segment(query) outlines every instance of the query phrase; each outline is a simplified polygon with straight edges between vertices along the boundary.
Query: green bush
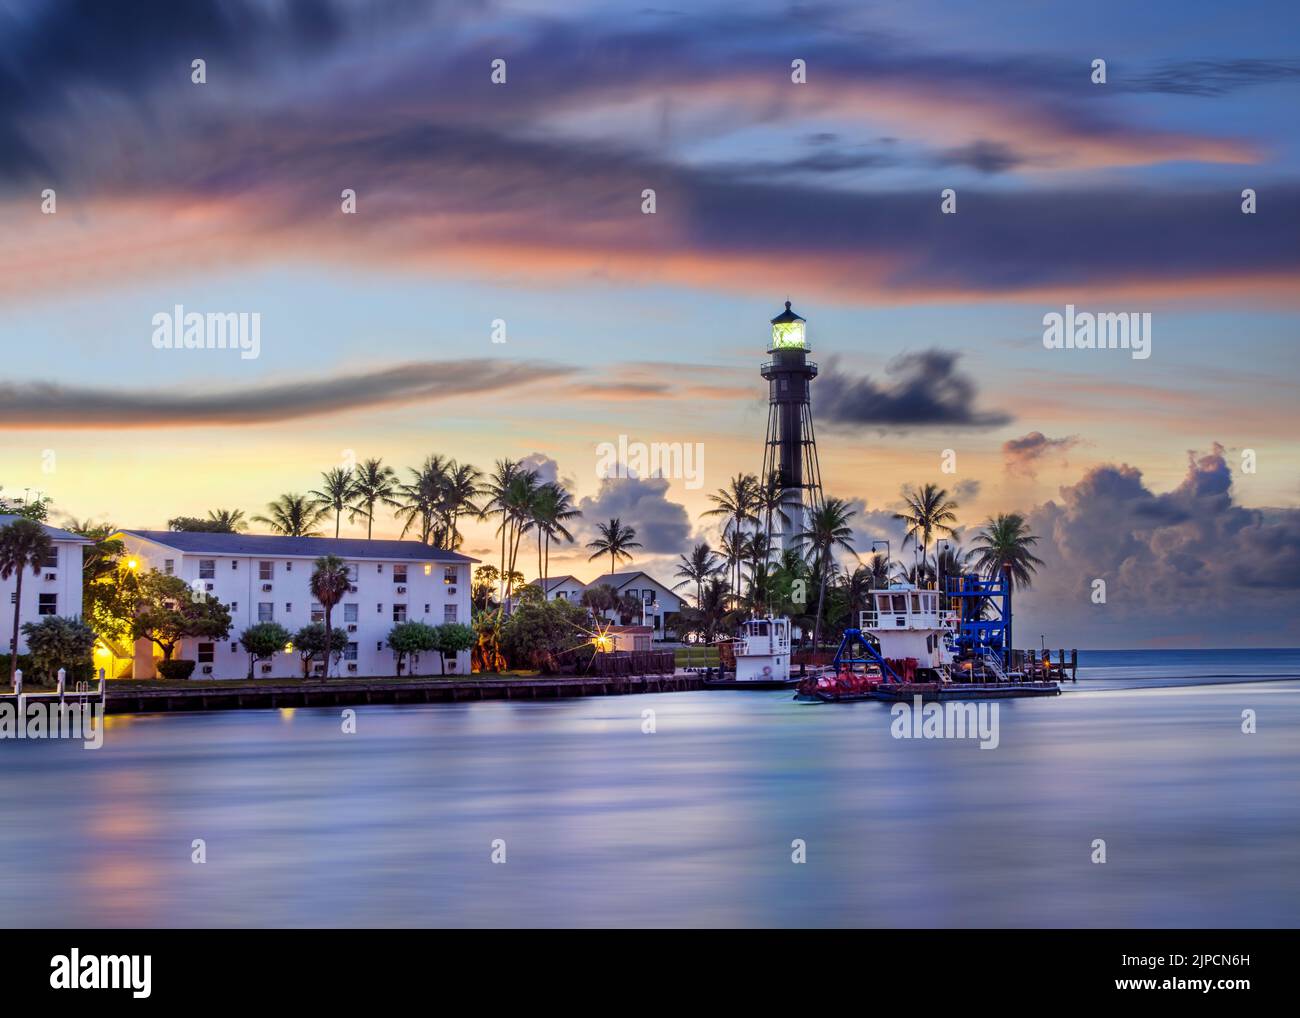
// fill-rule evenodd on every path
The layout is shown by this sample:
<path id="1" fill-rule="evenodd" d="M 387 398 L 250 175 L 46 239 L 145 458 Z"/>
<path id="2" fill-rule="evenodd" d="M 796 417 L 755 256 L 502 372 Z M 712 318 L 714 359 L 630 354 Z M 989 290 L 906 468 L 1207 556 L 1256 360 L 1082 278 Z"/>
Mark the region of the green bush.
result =
<path id="1" fill-rule="evenodd" d="M 196 666 L 196 662 L 192 660 L 178 659 L 169 660 L 161 660 L 157 662 L 156 667 L 161 678 L 170 681 L 184 681 L 190 678 Z"/>
<path id="2" fill-rule="evenodd" d="M 39 680 L 42 685 L 53 687 L 57 684 L 57 674 L 60 669 L 65 670 L 65 681 L 71 686 L 74 682 L 91 681 L 93 670 L 92 656 L 96 639 L 95 633 L 77 618 L 45 616 L 38 622 L 24 623 L 22 628 L 30 653 L 33 680 Z"/>

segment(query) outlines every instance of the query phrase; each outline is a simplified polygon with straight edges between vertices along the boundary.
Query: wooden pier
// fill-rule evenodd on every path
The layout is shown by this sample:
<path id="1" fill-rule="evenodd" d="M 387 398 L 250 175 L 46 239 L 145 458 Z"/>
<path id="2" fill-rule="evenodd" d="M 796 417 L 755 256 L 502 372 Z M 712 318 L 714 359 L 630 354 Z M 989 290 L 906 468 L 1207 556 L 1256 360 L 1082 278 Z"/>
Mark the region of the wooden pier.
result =
<path id="1" fill-rule="evenodd" d="M 696 674 L 679 674 L 628 676 L 573 676 L 412 681 L 331 681 L 315 683 L 277 684 L 273 681 L 219 687 L 179 688 L 173 686 L 162 689 L 135 688 L 119 690 L 108 687 L 106 710 L 108 714 L 303 707 L 336 707 L 375 704 L 436 703 L 490 700 L 529 700 L 676 692 L 703 689 L 702 677 Z"/>

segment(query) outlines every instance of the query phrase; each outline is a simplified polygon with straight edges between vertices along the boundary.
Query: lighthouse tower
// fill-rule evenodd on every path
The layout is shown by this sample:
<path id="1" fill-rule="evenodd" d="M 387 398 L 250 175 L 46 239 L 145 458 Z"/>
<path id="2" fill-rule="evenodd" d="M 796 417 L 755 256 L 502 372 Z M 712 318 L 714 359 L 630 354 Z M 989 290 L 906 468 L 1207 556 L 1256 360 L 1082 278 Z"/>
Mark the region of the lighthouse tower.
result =
<path id="1" fill-rule="evenodd" d="M 781 511 L 766 522 L 777 549 L 783 550 L 797 544 L 797 535 L 807 530 L 807 512 L 821 506 L 823 498 L 810 403 L 810 386 L 818 371 L 817 364 L 809 360 L 804 319 L 794 312 L 788 300 L 783 312 L 771 320 L 771 345 L 760 372 L 769 385 L 769 410 L 763 469 L 759 482 L 765 486 L 774 483 L 781 489 Z"/>

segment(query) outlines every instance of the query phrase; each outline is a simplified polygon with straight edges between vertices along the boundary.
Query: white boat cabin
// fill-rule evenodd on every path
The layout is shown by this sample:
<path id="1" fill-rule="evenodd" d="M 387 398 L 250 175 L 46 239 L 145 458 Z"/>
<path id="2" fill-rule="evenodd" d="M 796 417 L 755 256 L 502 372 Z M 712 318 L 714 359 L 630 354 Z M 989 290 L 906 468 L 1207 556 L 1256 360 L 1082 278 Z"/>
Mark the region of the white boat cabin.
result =
<path id="1" fill-rule="evenodd" d="M 790 622 L 788 618 L 766 617 L 747 621 L 742 626 L 739 635 L 735 642 L 736 682 L 755 681 L 784 681 L 790 677 Z"/>
<path id="2" fill-rule="evenodd" d="M 861 613 L 860 629 L 878 638 L 882 656 L 888 659 L 915 659 L 921 667 L 937 669 L 950 663 L 952 659 L 950 640 L 957 627 L 957 614 L 941 609 L 939 591 L 922 589 L 910 584 L 896 584 L 887 589 L 869 591 L 869 608 Z"/>

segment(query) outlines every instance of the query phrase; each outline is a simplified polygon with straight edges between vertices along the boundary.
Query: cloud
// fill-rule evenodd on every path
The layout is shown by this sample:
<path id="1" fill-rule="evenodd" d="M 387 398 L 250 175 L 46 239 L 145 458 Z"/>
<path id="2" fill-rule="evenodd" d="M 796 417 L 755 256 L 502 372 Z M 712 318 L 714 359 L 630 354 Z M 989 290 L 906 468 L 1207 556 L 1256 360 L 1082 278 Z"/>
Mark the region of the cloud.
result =
<path id="1" fill-rule="evenodd" d="M 964 166 L 986 174 L 1002 173 L 1023 163 L 1025 159 L 1004 143 L 980 140 L 968 145 L 946 150 L 935 159 L 940 166 Z"/>
<path id="2" fill-rule="evenodd" d="M 196 386 L 196 391 L 140 390 L 70 386 L 46 382 L 0 382 L 0 426 L 14 428 L 90 428 L 185 427 L 214 424 L 235 426 L 291 420 L 376 407 L 434 401 L 509 389 L 567 376 L 571 369 L 551 364 L 472 359 L 455 361 L 416 362 L 365 372 L 215 391 L 208 385 Z"/>
<path id="3" fill-rule="evenodd" d="M 552 484 L 557 482 L 559 478 L 558 462 L 552 458 L 540 452 L 533 452 L 521 458 L 518 463 L 522 469 L 536 471 L 539 481 L 544 484 Z"/>
<path id="4" fill-rule="evenodd" d="M 1012 419 L 1007 413 L 978 409 L 975 381 L 957 370 L 958 354 L 937 349 L 900 355 L 886 366 L 887 380 L 877 382 L 869 376 L 854 377 L 841 369 L 837 357 L 829 358 L 817 383 L 816 405 L 818 418 L 833 427 L 851 428 L 861 426 L 877 427 L 882 431 L 904 431 L 920 427 L 989 428 L 1008 423 Z"/>
<path id="5" fill-rule="evenodd" d="M 1011 439 L 1003 443 L 1002 450 L 1005 466 L 1008 471 L 1031 478 L 1035 477 L 1039 465 L 1044 456 L 1051 452 L 1065 452 L 1079 443 L 1078 436 L 1068 436 L 1054 439 L 1046 437 L 1042 432 L 1034 431 L 1019 438 Z"/>
<path id="6" fill-rule="evenodd" d="M 1229 60 L 1203 60 L 1167 64 L 1151 72 L 1130 76 L 1123 74 L 1116 76 L 1113 86 L 1120 91 L 1149 92 L 1204 96 L 1222 96 L 1242 88 L 1276 82 L 1292 82 L 1300 78 L 1300 60 L 1233 59 Z"/>
<path id="7" fill-rule="evenodd" d="M 1249 509 L 1234 502 L 1231 473 L 1222 446 L 1215 444 L 1208 453 L 1189 454 L 1185 479 L 1172 491 L 1157 494 L 1145 484 L 1141 471 L 1131 466 L 1107 464 L 1090 469 L 1076 484 L 1061 489 L 1061 498 L 1036 507 L 1028 516 L 1030 528 L 1041 537 L 1036 551 L 1044 560 L 1031 591 L 1018 600 L 1033 633 L 1052 632 L 1050 643 L 1067 646 L 1121 646 L 1163 641 L 1188 646 L 1293 645 L 1300 633 L 1300 510 L 1292 508 Z M 1093 579 L 1106 580 L 1106 604 L 1092 603 Z"/>
<path id="8" fill-rule="evenodd" d="M 684 506 L 668 499 L 669 481 L 661 478 L 602 478 L 597 494 L 580 499 L 578 506 L 583 515 L 572 529 L 581 545 L 598 536 L 596 525 L 606 523 L 613 518 L 619 518 L 623 524 L 634 526 L 643 549 L 634 549 L 634 559 L 644 555 L 675 555 L 688 549 L 692 531 L 690 518 Z"/>

